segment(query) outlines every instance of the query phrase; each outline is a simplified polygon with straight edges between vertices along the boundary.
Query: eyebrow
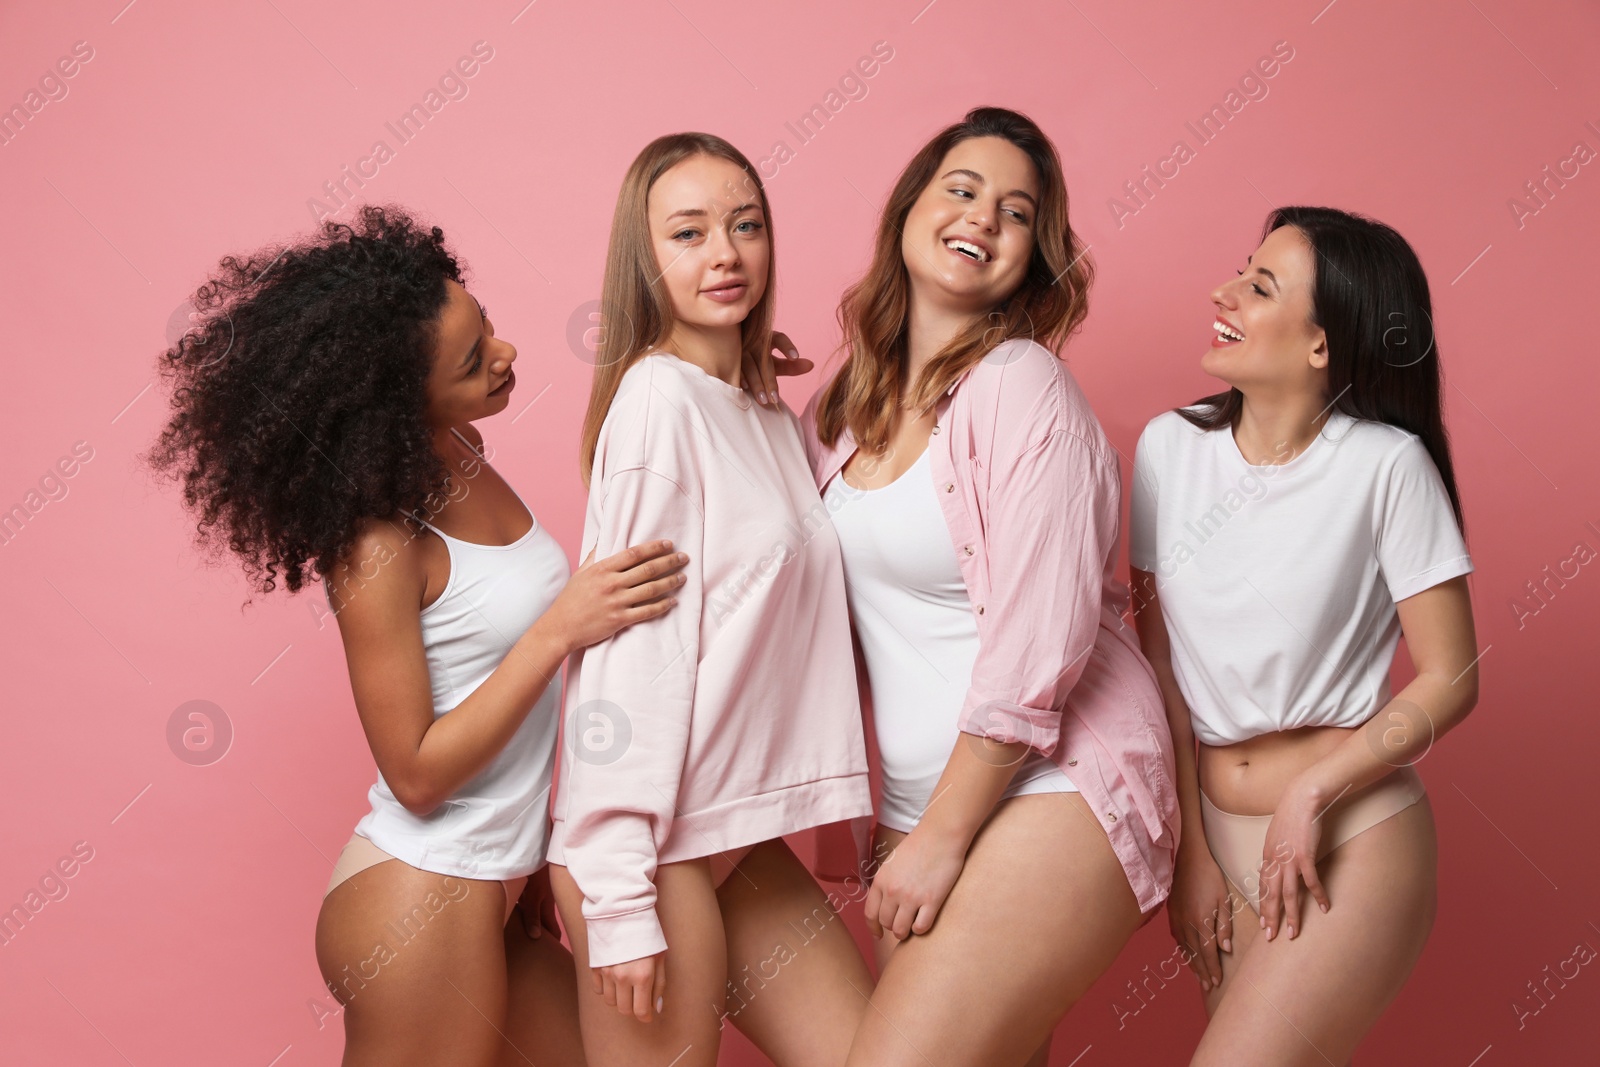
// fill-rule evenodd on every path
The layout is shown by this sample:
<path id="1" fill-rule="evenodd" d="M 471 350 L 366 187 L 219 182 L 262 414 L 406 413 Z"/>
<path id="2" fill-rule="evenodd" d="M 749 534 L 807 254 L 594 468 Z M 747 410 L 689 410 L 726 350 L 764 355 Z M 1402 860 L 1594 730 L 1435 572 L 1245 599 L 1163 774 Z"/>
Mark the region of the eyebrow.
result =
<path id="1" fill-rule="evenodd" d="M 985 181 L 981 174 L 966 168 L 957 168 L 945 174 L 943 178 L 960 175 L 970 177 L 981 184 Z M 1038 205 L 1034 197 L 1021 189 L 1014 189 L 1004 195 L 1018 197 L 1026 200 L 1037 209 Z"/>
<path id="2" fill-rule="evenodd" d="M 680 216 L 691 217 L 707 217 L 709 213 L 703 209 L 697 208 L 685 208 L 677 211 L 666 217 L 668 222 Z M 723 217 L 728 217 L 753 208 L 759 208 L 760 204 L 753 202 L 748 202 L 739 205 L 726 213 Z"/>
<path id="3" fill-rule="evenodd" d="M 1265 267 L 1256 266 L 1255 269 L 1269 278 L 1272 282 L 1275 288 L 1281 292 L 1281 286 L 1273 273 Z M 1251 262 L 1252 257 L 1247 255 L 1247 264 Z"/>

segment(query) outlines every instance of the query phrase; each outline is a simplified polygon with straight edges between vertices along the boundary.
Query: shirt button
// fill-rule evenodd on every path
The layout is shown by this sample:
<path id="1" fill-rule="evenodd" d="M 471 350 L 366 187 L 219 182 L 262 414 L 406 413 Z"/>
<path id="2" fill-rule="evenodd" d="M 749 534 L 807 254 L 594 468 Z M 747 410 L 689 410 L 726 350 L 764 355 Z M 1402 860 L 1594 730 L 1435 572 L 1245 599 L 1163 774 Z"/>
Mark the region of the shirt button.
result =
<path id="1" fill-rule="evenodd" d="M 940 432 L 940 428 L 936 423 L 931 432 L 934 434 L 938 434 Z"/>
<path id="2" fill-rule="evenodd" d="M 985 610 L 983 605 L 978 605 L 976 610 L 979 615 L 983 615 Z"/>
<path id="3" fill-rule="evenodd" d="M 970 545 L 966 545 L 968 546 L 964 546 L 964 550 L 965 554 L 969 556 L 973 555 L 974 551 L 973 547 Z"/>
<path id="4" fill-rule="evenodd" d="M 1109 822 L 1113 822 L 1117 821 L 1117 816 L 1115 812 L 1107 812 L 1107 818 Z"/>
<path id="5" fill-rule="evenodd" d="M 1067 762 L 1067 766 L 1076 766 L 1078 762 L 1077 758 L 1070 758 Z"/>
<path id="6" fill-rule="evenodd" d="M 946 487 L 946 493 L 952 493 L 955 491 L 955 487 L 953 483 L 948 483 Z"/>

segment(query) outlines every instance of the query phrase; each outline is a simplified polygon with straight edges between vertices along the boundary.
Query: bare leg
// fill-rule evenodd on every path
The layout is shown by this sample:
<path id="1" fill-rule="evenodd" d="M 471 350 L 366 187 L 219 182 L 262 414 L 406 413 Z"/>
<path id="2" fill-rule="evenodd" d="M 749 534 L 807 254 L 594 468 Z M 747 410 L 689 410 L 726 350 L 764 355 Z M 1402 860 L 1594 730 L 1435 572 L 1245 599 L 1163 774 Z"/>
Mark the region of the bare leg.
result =
<path id="1" fill-rule="evenodd" d="M 1218 960 L 1223 973 L 1219 986 L 1203 990 L 1202 995 L 1208 1018 L 1215 1015 L 1226 991 L 1233 985 L 1232 976 L 1255 942 L 1264 933 L 1259 926 L 1259 914 L 1237 890 L 1225 880 L 1232 916 L 1231 951 L 1224 951 L 1218 945 Z"/>
<path id="2" fill-rule="evenodd" d="M 1348 1063 L 1361 1040 L 1400 991 L 1421 954 L 1436 914 L 1437 841 L 1431 804 L 1426 797 L 1334 848 L 1318 865 L 1332 906 L 1325 915 L 1314 903 L 1302 909 L 1301 929 L 1293 940 L 1281 935 L 1268 942 L 1258 928 L 1256 913 L 1247 906 L 1236 915 L 1233 952 L 1221 954 L 1224 981 L 1206 999 L 1211 1018 L 1191 1065 L 1254 1063 L 1325 1065 Z"/>
<path id="3" fill-rule="evenodd" d="M 589 1067 L 635 1067 L 644 1063 L 682 1067 L 715 1067 L 720 1043 L 720 1021 L 726 999 L 727 959 L 722 920 L 706 859 L 661 864 L 656 870 L 657 910 L 667 940 L 665 1009 L 651 1022 L 644 1023 L 608 1004 L 592 988 L 582 893 L 564 865 L 550 865 L 551 883 L 561 917 L 573 946 L 576 997 L 584 1047 Z"/>
<path id="4" fill-rule="evenodd" d="M 885 968 L 846 1062 L 853 1067 L 1020 1064 L 1035 1054 L 1065 1013 L 1110 965 L 1143 920 L 1134 895 L 1105 834 L 1079 793 L 1025 795 L 1001 801 L 973 842 L 962 873 L 930 931 L 899 944 Z"/>
<path id="5" fill-rule="evenodd" d="M 906 837 L 907 833 L 879 825 L 877 829 L 872 854 L 886 861 L 900 841 Z M 899 942 L 890 934 L 873 941 L 874 956 L 881 975 Z M 1047 1033 L 1042 1042 L 1022 1067 L 1048 1067 L 1051 1035 Z"/>
<path id="6" fill-rule="evenodd" d="M 546 930 L 539 939 L 529 939 L 518 916 L 513 916 L 504 930 L 508 994 L 508 1011 L 497 1067 L 559 1067 L 582 1067 L 585 1063 L 580 1031 L 577 1025 L 578 1008 L 573 957 L 560 942 L 557 935 Z"/>
<path id="7" fill-rule="evenodd" d="M 834 1067 L 843 1063 L 875 983 L 849 931 L 807 869 L 780 838 L 759 844 L 741 861 L 717 891 L 726 933 L 729 988 L 727 1017 L 780 1067 Z"/>
<path id="8" fill-rule="evenodd" d="M 316 929 L 316 951 L 323 978 L 344 1007 L 346 1042 L 343 1063 L 346 1067 L 425 1065 L 443 1063 L 491 1067 L 500 1051 L 506 1012 L 506 966 L 502 936 L 505 896 L 499 882 L 457 878 L 421 871 L 395 859 L 365 869 L 336 887 L 324 900 Z"/>

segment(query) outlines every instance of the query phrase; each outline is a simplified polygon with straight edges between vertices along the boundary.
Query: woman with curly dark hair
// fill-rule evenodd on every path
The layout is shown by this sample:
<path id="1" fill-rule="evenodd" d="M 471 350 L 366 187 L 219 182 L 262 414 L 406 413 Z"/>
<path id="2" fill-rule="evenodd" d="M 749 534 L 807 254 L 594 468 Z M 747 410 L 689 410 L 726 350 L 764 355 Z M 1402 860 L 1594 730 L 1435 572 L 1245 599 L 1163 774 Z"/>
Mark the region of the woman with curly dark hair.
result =
<path id="1" fill-rule="evenodd" d="M 664 540 L 638 545 L 571 573 L 563 550 L 486 460 L 473 422 L 505 410 L 514 384 L 515 347 L 498 337 L 437 228 L 422 227 L 399 209 L 368 206 L 352 225 L 327 222 L 313 239 L 227 259 L 193 299 L 201 322 L 163 355 L 162 370 L 172 387 L 172 416 L 147 460 L 182 485 L 203 547 L 231 549 L 262 593 L 282 579 L 292 594 L 320 576 L 343 637 L 356 708 L 379 770 L 365 815 L 335 865 L 318 921 L 315 949 L 325 982 L 345 1007 L 346 1065 L 521 1062 L 537 1046 L 543 1063 L 582 1063 L 572 958 L 559 943 L 544 860 L 559 694 L 554 679 L 568 653 L 671 610 L 685 557 Z M 519 929 L 506 923 L 520 898 L 525 914 Z"/>

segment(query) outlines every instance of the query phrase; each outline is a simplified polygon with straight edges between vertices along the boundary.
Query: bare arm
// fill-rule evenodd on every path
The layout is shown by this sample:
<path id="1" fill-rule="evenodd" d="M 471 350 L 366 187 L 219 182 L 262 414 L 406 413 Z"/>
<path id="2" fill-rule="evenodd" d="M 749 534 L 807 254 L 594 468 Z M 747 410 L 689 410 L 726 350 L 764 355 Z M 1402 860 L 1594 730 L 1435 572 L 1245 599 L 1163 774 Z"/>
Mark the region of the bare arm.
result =
<path id="1" fill-rule="evenodd" d="M 1197 760 L 1197 741 L 1192 728 L 1191 713 L 1176 681 L 1171 663 L 1170 642 L 1162 614 L 1153 572 L 1130 568 L 1135 624 L 1144 656 L 1150 662 L 1157 679 L 1174 745 L 1182 825 L 1179 853 L 1208 852 L 1201 816 Z"/>
<path id="2" fill-rule="evenodd" d="M 1322 805 L 1331 804 L 1341 793 L 1354 791 L 1375 782 L 1398 767 L 1419 761 L 1437 739 L 1462 722 L 1477 702 L 1478 678 L 1476 640 L 1466 576 L 1456 577 L 1398 602 L 1397 610 L 1416 676 L 1359 730 L 1301 774 L 1307 788 Z"/>
<path id="3" fill-rule="evenodd" d="M 663 597 L 677 587 L 679 564 L 660 542 L 636 547 L 576 571 L 554 604 L 517 640 L 498 668 L 452 712 L 435 719 L 419 614 L 426 576 L 420 553 L 398 526 L 375 522 L 332 576 L 335 589 L 358 588 L 358 594 L 335 604 L 357 711 L 377 765 L 398 800 L 412 813 L 426 815 L 485 768 L 505 746 L 555 677 L 568 653 L 629 624 L 664 613 L 673 603 Z M 351 567 L 382 560 L 373 577 L 352 577 Z"/>
<path id="4" fill-rule="evenodd" d="M 1396 603 L 1417 676 L 1396 697 L 1338 746 L 1302 772 L 1288 785 L 1269 826 L 1266 847 L 1293 857 L 1265 871 L 1262 882 L 1260 920 L 1270 941 L 1280 927 L 1293 939 L 1300 924 L 1300 881 L 1324 912 L 1332 906 L 1314 862 L 1320 834 L 1317 818 L 1343 795 L 1376 782 L 1400 767 L 1422 759 L 1436 739 L 1464 720 L 1477 700 L 1477 652 L 1465 575 L 1437 584 Z"/>
<path id="5" fill-rule="evenodd" d="M 1220 985 L 1222 978 L 1219 951 L 1231 953 L 1232 905 L 1225 879 L 1208 846 L 1200 804 L 1197 741 L 1193 731 L 1190 712 L 1172 669 L 1170 638 L 1165 626 L 1153 572 L 1130 567 L 1135 623 L 1143 653 L 1155 672 L 1174 744 L 1177 785 L 1182 823 L 1172 889 L 1167 902 L 1169 931 L 1205 990 Z"/>
<path id="6" fill-rule="evenodd" d="M 917 828 L 927 827 L 925 833 L 946 841 L 963 856 L 1013 778 L 1016 771 L 1032 750 L 1025 741 L 1003 742 L 962 732 L 932 794 L 933 798 Z"/>
<path id="7" fill-rule="evenodd" d="M 879 939 L 888 931 L 898 940 L 929 931 L 962 869 L 968 849 L 1032 746 L 1022 741 L 1004 742 L 961 731 L 920 821 L 873 877 L 864 906 L 868 930 Z"/>

